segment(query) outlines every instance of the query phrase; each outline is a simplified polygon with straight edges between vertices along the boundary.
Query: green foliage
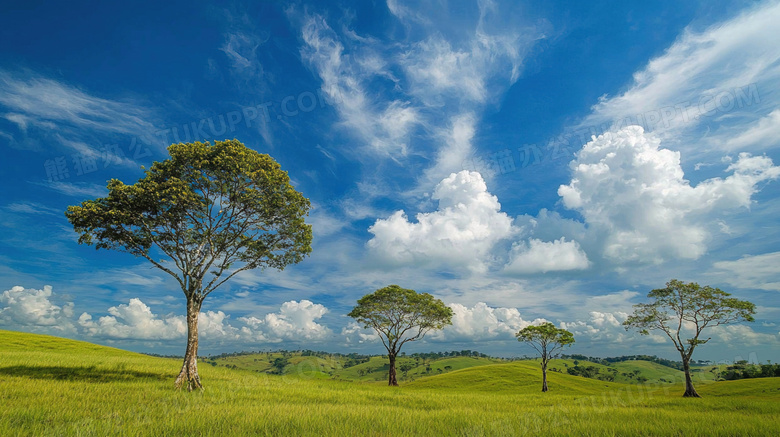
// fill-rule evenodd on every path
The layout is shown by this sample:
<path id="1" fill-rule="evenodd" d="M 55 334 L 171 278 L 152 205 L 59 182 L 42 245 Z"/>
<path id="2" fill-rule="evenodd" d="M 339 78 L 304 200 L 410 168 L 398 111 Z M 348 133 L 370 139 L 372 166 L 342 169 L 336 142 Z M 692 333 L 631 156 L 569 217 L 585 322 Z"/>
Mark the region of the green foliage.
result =
<path id="1" fill-rule="evenodd" d="M 67 207 L 66 216 L 79 236 L 79 243 L 93 245 L 98 249 L 114 249 L 145 258 L 158 268 L 176 279 L 187 300 L 187 347 L 181 372 L 175 383 L 180 388 L 186 381 L 187 389 L 202 388 L 197 369 L 197 321 L 203 301 L 208 295 L 241 271 L 269 267 L 283 270 L 287 265 L 299 262 L 311 252 L 311 226 L 305 223 L 311 203 L 290 185 L 288 176 L 270 156 L 253 151 L 236 140 L 201 143 L 173 144 L 168 149 L 170 159 L 154 163 L 134 185 L 126 185 L 115 178 L 108 182 L 108 197 L 84 201 L 81 205 Z"/>
<path id="2" fill-rule="evenodd" d="M 401 288 L 397 285 L 390 285 L 365 296 L 358 300 L 357 305 L 348 315 L 366 327 L 375 329 L 389 353 L 395 356 L 406 342 L 418 340 L 431 330 L 438 330 L 451 323 L 452 309 L 448 307 L 440 300 L 427 293 L 418 293 L 414 290 Z"/>
<path id="3" fill-rule="evenodd" d="M 547 322 L 540 325 L 531 325 L 524 328 L 515 335 L 519 341 L 528 343 L 541 354 L 541 366 L 543 378 L 542 387 L 543 392 L 548 391 L 547 376 L 547 370 L 548 362 L 553 358 L 557 356 L 556 352 L 566 346 L 571 346 L 575 341 L 572 333 L 562 328 L 556 328 L 551 322 Z"/>
<path id="4" fill-rule="evenodd" d="M 724 380 L 732 380 L 756 378 L 780 377 L 780 364 L 773 364 L 769 363 L 763 364 L 749 364 L 745 361 L 741 361 L 727 366 L 716 374 L 718 378 Z"/>
<path id="5" fill-rule="evenodd" d="M 290 185 L 288 176 L 270 156 L 253 151 L 235 140 L 202 143 L 173 144 L 168 149 L 171 158 L 161 162 L 155 162 L 135 184 L 127 185 L 116 179 L 109 180 L 107 197 L 84 201 L 81 205 L 68 207 L 66 215 L 79 236 L 79 243 L 93 245 L 98 249 L 115 249 L 145 258 L 177 280 L 185 294 L 202 299 L 241 270 L 270 267 L 282 270 L 286 265 L 299 262 L 311 251 L 311 227 L 304 222 L 311 203 Z M 163 261 L 173 261 L 173 267 Z"/>
<path id="6" fill-rule="evenodd" d="M 627 329 L 636 328 L 644 336 L 655 330 L 661 331 L 669 337 L 682 357 L 684 366 L 688 363 L 696 346 L 706 343 L 709 339 L 699 339 L 704 328 L 740 321 L 754 322 L 755 307 L 753 303 L 732 298 L 730 294 L 719 289 L 708 286 L 703 287 L 693 282 L 687 283 L 674 279 L 666 283 L 666 288 L 652 290 L 648 295 L 652 302 L 634 305 L 634 311 L 623 324 Z M 685 324 L 690 324 L 693 328 L 689 338 L 682 340 L 686 337 Z"/>
<path id="7" fill-rule="evenodd" d="M 646 335 L 655 330 L 661 331 L 671 340 L 681 356 L 686 380 L 686 388 L 683 397 L 700 397 L 693 385 L 689 367 L 692 354 L 697 346 L 708 342 L 711 338 L 701 339 L 700 336 L 705 328 L 740 321 L 754 321 L 755 305 L 750 302 L 731 298 L 729 294 L 719 289 L 708 286 L 703 287 L 693 282 L 687 283 L 674 279 L 666 283 L 666 288 L 652 290 L 648 295 L 652 302 L 634 305 L 634 311 L 623 324 L 627 329 L 636 328 L 641 334 Z"/>
<path id="8" fill-rule="evenodd" d="M 547 322 L 540 325 L 531 325 L 524 328 L 515 335 L 519 341 L 528 343 L 541 354 L 543 364 L 556 356 L 555 352 L 560 350 L 565 346 L 569 346 L 575 342 L 575 340 L 572 333 L 562 328 L 556 328 L 554 324 Z"/>
<path id="9" fill-rule="evenodd" d="M 288 359 L 284 357 L 278 357 L 273 360 L 272 365 L 276 370 L 277 375 L 278 374 L 282 374 L 285 368 L 289 363 Z"/>

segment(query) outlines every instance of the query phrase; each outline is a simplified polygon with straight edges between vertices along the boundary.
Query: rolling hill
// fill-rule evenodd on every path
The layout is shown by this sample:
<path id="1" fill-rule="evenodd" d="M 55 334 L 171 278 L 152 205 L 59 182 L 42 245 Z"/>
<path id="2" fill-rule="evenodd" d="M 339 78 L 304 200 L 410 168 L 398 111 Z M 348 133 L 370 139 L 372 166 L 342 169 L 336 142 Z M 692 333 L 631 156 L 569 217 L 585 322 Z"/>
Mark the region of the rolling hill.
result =
<path id="1" fill-rule="evenodd" d="M 541 376 L 538 364 L 532 361 L 480 365 L 421 378 L 398 387 L 325 379 L 312 375 L 270 375 L 260 372 L 201 364 L 200 371 L 206 390 L 190 393 L 174 390 L 172 384 L 181 364 L 177 359 L 158 358 L 78 341 L 0 330 L 0 435 L 254 435 L 284 436 L 289 435 L 333 436 L 354 435 L 547 435 L 776 435 L 780 410 L 780 378 L 717 382 L 698 386 L 703 399 L 681 399 L 682 387 L 676 384 L 626 384 L 606 382 L 557 373 L 550 375 L 550 392 L 541 394 Z"/>

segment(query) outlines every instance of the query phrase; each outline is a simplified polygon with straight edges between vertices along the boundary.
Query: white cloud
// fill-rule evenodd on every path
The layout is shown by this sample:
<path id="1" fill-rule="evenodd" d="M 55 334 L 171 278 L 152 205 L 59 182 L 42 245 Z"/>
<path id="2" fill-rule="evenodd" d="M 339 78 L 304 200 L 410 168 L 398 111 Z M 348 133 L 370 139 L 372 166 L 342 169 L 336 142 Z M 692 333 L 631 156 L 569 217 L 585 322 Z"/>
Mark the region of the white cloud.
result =
<path id="1" fill-rule="evenodd" d="M 773 252 L 754 256 L 748 255 L 733 261 L 720 261 L 713 264 L 714 268 L 717 270 L 715 274 L 724 281 L 732 285 L 740 288 L 770 290 L 780 291 L 780 271 L 777 266 L 780 266 L 780 252 Z"/>
<path id="2" fill-rule="evenodd" d="M 243 325 L 235 326 L 229 322 L 230 316 L 222 311 L 207 311 L 199 313 L 198 330 L 200 338 L 209 342 L 230 343 L 242 341 L 256 343 L 288 341 L 315 341 L 324 339 L 332 333 L 328 328 L 315 322 L 328 311 L 325 307 L 306 300 L 285 302 L 278 313 L 270 313 L 261 318 L 250 316 L 236 319 Z M 137 298 L 133 298 L 126 304 L 122 304 L 108 309 L 109 315 L 100 317 L 96 322 L 91 314 L 85 312 L 77 319 L 82 331 L 85 335 L 115 339 L 148 340 L 173 340 L 185 338 L 187 332 L 186 317 L 182 315 L 158 315 L 153 313 L 150 307 Z"/>
<path id="3" fill-rule="evenodd" d="M 454 50 L 448 42 L 438 37 L 433 37 L 415 45 L 412 51 L 405 54 L 404 64 L 407 74 L 417 90 L 418 94 L 427 100 L 426 104 L 440 106 L 442 94 L 453 93 L 464 99 L 480 103 L 485 102 L 487 95 L 484 74 L 480 69 L 484 65 L 479 58 L 482 54 L 477 44 L 473 48 L 475 52 Z"/>
<path id="4" fill-rule="evenodd" d="M 544 273 L 552 271 L 566 271 L 587 269 L 590 263 L 585 252 L 581 250 L 578 241 L 567 241 L 563 238 L 549 242 L 545 242 L 537 239 L 530 239 L 528 243 L 522 242 L 514 244 L 510 256 L 510 261 L 505 268 L 505 272 L 523 274 Z"/>
<path id="5" fill-rule="evenodd" d="M 57 192 L 68 196 L 77 197 L 88 197 L 92 198 L 101 197 L 105 197 L 108 193 L 106 186 L 89 183 L 73 183 L 57 181 L 41 183 L 39 185 L 49 188 Z"/>
<path id="6" fill-rule="evenodd" d="M 455 268 L 464 267 L 474 271 L 486 271 L 492 248 L 497 242 L 510 236 L 514 232 L 511 219 L 500 210 L 500 205 L 496 197 L 490 194 L 480 174 L 475 172 L 462 171 L 450 175 L 438 184 L 432 197 L 440 203 L 436 212 L 416 214 L 417 223 L 410 222 L 403 211 L 398 211 L 386 219 L 379 219 L 368 230 L 375 236 L 366 244 L 381 260 L 395 265 L 417 264 L 415 265 L 440 264 Z"/>
<path id="7" fill-rule="evenodd" d="M 777 145 L 776 137 L 767 136 L 778 130 L 771 123 L 780 107 L 780 95 L 773 92 L 780 77 L 780 46 L 774 43 L 780 39 L 780 2 L 762 2 L 738 16 L 703 30 L 687 29 L 666 52 L 650 61 L 644 69 L 634 74 L 634 83 L 622 94 L 612 97 L 605 97 L 593 107 L 592 114 L 584 119 L 579 127 L 608 126 L 613 123 L 640 124 L 669 141 L 673 141 L 690 156 L 710 153 L 718 148 L 731 150 L 754 151 Z M 752 126 L 745 132 L 745 125 Z"/>
<path id="8" fill-rule="evenodd" d="M 448 341 L 458 341 L 501 340 L 514 340 L 514 334 L 527 326 L 545 322 L 545 319 L 537 319 L 531 322 L 523 320 L 517 308 L 491 307 L 483 302 L 478 302 L 470 308 L 458 303 L 453 303 L 448 305 L 453 311 L 452 325 L 446 327 L 439 333 L 432 335 L 432 338 L 446 339 Z"/>
<path id="9" fill-rule="evenodd" d="M 754 122 L 742 132 L 728 139 L 723 148 L 732 151 L 769 149 L 777 146 L 780 141 L 780 109 L 776 109 L 766 116 Z"/>
<path id="10" fill-rule="evenodd" d="M 155 340 L 166 340 L 182 338 L 186 335 L 187 330 L 185 317 L 169 315 L 160 317 L 152 313 L 151 309 L 138 298 L 131 298 L 128 303 L 108 308 L 109 315 L 101 317 L 95 322 L 92 315 L 85 312 L 78 318 L 78 323 L 86 334 L 94 336 L 116 339 Z"/>
<path id="11" fill-rule="evenodd" d="M 225 37 L 225 42 L 219 50 L 222 50 L 231 62 L 231 68 L 237 74 L 248 79 L 251 78 L 262 79 L 263 73 L 263 66 L 258 62 L 257 49 L 266 41 L 255 34 L 240 32 L 228 33 Z"/>
<path id="12" fill-rule="evenodd" d="M 207 311 L 199 313 L 198 326 L 198 334 L 205 339 L 211 341 L 215 340 L 224 341 L 236 341 L 242 338 L 238 329 L 227 322 L 230 316 L 221 311 Z"/>
<path id="13" fill-rule="evenodd" d="M 270 341 L 280 341 L 285 340 L 298 342 L 302 340 L 313 341 L 323 340 L 331 336 L 332 332 L 327 327 L 315 322 L 328 312 L 327 308 L 320 304 L 315 304 L 308 300 L 284 302 L 278 313 L 269 313 L 262 319 L 255 317 L 244 317 L 237 319 L 255 330 L 262 331 Z"/>
<path id="14" fill-rule="evenodd" d="M 443 7 L 423 4 L 404 5 L 397 1 L 387 1 L 387 7 L 415 38 L 395 40 L 392 44 L 359 35 L 345 28 L 333 30 L 320 15 L 307 15 L 302 19 L 301 32 L 305 44 L 301 51 L 301 58 L 310 65 L 322 81 L 322 89 L 332 100 L 341 120 L 340 125 L 365 143 L 360 151 L 372 151 L 371 156 L 381 159 L 389 158 L 399 163 L 408 158 L 426 157 L 433 165 L 424 172 L 412 194 L 416 195 L 430 190 L 437 182 L 452 172 L 462 169 L 463 161 L 473 153 L 471 139 L 474 135 L 479 112 L 503 90 L 518 80 L 524 55 L 540 36 L 533 26 L 519 26 L 520 18 L 507 22 L 505 12 L 490 1 L 480 1 L 474 9 L 479 9 L 479 16 L 468 16 L 458 33 L 448 34 L 439 23 L 421 18 Z M 370 187 L 382 186 L 382 174 L 372 173 Z M 417 132 L 430 136 L 430 141 L 411 142 L 413 138 L 425 138 Z M 398 184 L 394 182 L 380 191 L 383 195 Z"/>
<path id="15" fill-rule="evenodd" d="M 628 314 L 624 312 L 608 312 L 590 311 L 588 320 L 578 320 L 571 322 L 561 322 L 560 327 L 573 333 L 576 340 L 581 341 L 585 340 L 593 342 L 616 344 L 629 342 L 636 342 L 641 343 L 648 342 L 660 344 L 669 340 L 662 334 L 660 335 L 651 332 L 650 335 L 642 336 L 635 331 L 628 331 L 622 326 L 622 322 L 627 319 Z"/>
<path id="16" fill-rule="evenodd" d="M 59 218 L 62 213 L 60 209 L 45 206 L 36 202 L 16 202 L 6 205 L 4 208 L 11 212 L 25 214 L 38 214 L 53 215 Z"/>
<path id="17" fill-rule="evenodd" d="M 776 334 L 771 334 L 756 332 L 750 326 L 741 324 L 726 325 L 716 326 L 711 329 L 710 333 L 713 339 L 716 339 L 732 347 L 739 346 L 753 346 L 777 344 L 780 339 L 780 333 Z"/>
<path id="18" fill-rule="evenodd" d="M 427 190 L 436 183 L 452 173 L 463 169 L 463 163 L 472 154 L 472 142 L 476 129 L 476 117 L 470 113 L 454 115 L 451 119 L 451 124 L 437 132 L 438 141 L 444 144 L 439 149 L 433 166 L 425 170 L 425 177 L 420 181 L 422 189 Z"/>
<path id="19" fill-rule="evenodd" d="M 71 127 L 106 133 L 115 133 L 131 135 L 143 138 L 150 144 L 155 127 L 148 121 L 154 117 L 153 112 L 140 104 L 129 100 L 110 100 L 94 96 L 72 86 L 28 72 L 15 74 L 0 70 L 0 104 L 12 112 L 4 117 L 16 123 L 19 128 L 28 133 L 33 126 L 47 131 L 67 132 Z"/>
<path id="20" fill-rule="evenodd" d="M 396 158 L 406 155 L 409 132 L 418 121 L 417 110 L 406 101 L 402 99 L 391 100 L 385 103 L 377 103 L 365 89 L 364 82 L 386 74 L 382 63 L 374 63 L 376 68 L 366 70 L 366 62 L 360 62 L 367 58 L 374 59 L 376 55 L 364 44 L 362 52 L 356 49 L 353 53 L 348 51 L 338 36 L 320 15 L 306 16 L 302 28 L 302 35 L 305 45 L 301 50 L 301 57 L 313 67 L 322 80 L 322 89 L 330 98 L 340 115 L 343 125 L 364 141 L 364 149 L 371 150 L 380 155 Z"/>
<path id="21" fill-rule="evenodd" d="M 71 318 L 73 317 L 73 302 L 68 302 L 61 306 L 55 304 L 51 301 L 52 295 L 52 287 L 47 285 L 40 289 L 27 289 L 21 286 L 16 286 L 4 291 L 0 298 L 0 302 L 3 306 L 0 310 L 0 324 L 8 326 L 21 327 L 37 330 L 60 332 L 73 332 L 74 328 Z"/>
<path id="22" fill-rule="evenodd" d="M 371 342 L 377 342 L 381 339 L 374 329 L 365 329 L 355 322 L 351 322 L 343 328 L 342 327 L 341 335 L 345 337 L 345 342 L 348 344 Z"/>
<path id="23" fill-rule="evenodd" d="M 441 107 L 448 98 L 454 98 L 458 105 L 477 104 L 485 103 L 497 89 L 491 89 L 489 82 L 495 78 L 501 78 L 506 86 L 514 83 L 519 78 L 525 53 L 542 35 L 534 27 L 523 28 L 516 19 L 510 26 L 500 22 L 506 18 L 506 8 L 499 8 L 493 1 L 482 1 L 478 3 L 479 17 L 473 29 L 465 32 L 467 37 L 465 42 L 452 42 L 444 37 L 444 32 L 428 30 L 430 36 L 413 44 L 401 57 L 400 63 L 404 69 L 410 84 L 410 92 L 429 106 Z M 395 4 L 390 8 L 401 21 L 411 13 Z M 429 28 L 428 22 L 422 27 Z"/>
<path id="24" fill-rule="evenodd" d="M 312 210 L 307 221 L 312 227 L 313 234 L 315 238 L 319 238 L 334 234 L 344 228 L 347 224 L 344 220 L 330 214 L 322 207 L 314 203 Z"/>
<path id="25" fill-rule="evenodd" d="M 595 137 L 580 150 L 571 165 L 572 177 L 570 184 L 560 186 L 558 192 L 566 208 L 580 211 L 591 230 L 603 233 L 603 255 L 616 263 L 635 262 L 660 262 L 667 259 L 697 259 L 706 251 L 709 234 L 708 227 L 718 225 L 713 216 L 722 210 L 749 206 L 760 182 L 776 179 L 780 176 L 780 167 L 776 167 L 769 158 L 742 153 L 725 171 L 733 173 L 725 178 L 713 178 L 701 182 L 694 187 L 685 179 L 680 163 L 680 153 L 659 147 L 661 142 L 654 135 L 646 134 L 640 126 L 629 126 L 617 132 Z"/>

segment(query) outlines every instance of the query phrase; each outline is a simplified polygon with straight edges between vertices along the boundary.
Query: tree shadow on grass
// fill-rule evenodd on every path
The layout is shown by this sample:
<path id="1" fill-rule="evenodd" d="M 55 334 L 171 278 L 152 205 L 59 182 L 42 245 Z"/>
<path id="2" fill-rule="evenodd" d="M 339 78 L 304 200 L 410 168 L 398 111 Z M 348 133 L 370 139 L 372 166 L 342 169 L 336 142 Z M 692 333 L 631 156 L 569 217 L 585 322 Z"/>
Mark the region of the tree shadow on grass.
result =
<path id="1" fill-rule="evenodd" d="M 145 372 L 120 368 L 100 368 L 96 366 L 91 366 L 87 367 L 79 366 L 70 367 L 64 366 L 30 366 L 20 365 L 0 368 L 0 375 L 25 377 L 37 379 L 95 382 L 97 383 L 104 382 L 129 381 L 139 379 L 145 379 L 166 380 L 173 377 L 170 375 L 165 375 L 158 373 Z"/>

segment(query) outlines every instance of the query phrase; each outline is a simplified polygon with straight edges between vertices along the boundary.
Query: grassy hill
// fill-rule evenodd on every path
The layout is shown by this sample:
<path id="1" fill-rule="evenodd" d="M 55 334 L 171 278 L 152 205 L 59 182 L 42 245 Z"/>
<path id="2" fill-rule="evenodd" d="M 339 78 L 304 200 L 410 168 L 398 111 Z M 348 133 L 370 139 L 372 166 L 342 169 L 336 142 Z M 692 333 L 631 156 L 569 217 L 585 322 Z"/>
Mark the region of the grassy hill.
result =
<path id="1" fill-rule="evenodd" d="M 369 357 L 368 362 L 347 366 L 348 357 L 341 355 L 313 356 L 302 356 L 300 352 L 268 352 L 266 353 L 245 354 L 207 359 L 203 361 L 212 365 L 268 373 L 277 371 L 272 364 L 277 358 L 285 357 L 289 363 L 283 370 L 283 374 L 291 376 L 301 375 L 307 377 L 328 378 L 352 381 L 377 382 L 386 381 L 389 364 L 387 359 L 380 356 Z M 577 366 L 596 368 L 599 373 L 597 379 L 604 379 L 603 376 L 612 376 L 612 382 L 633 384 L 638 383 L 670 383 L 683 381 L 684 376 L 682 371 L 653 362 L 640 360 L 632 360 L 606 365 L 585 361 L 577 361 Z M 503 363 L 507 361 L 498 359 L 466 356 L 456 356 L 433 359 L 416 359 L 412 357 L 400 357 L 397 361 L 398 378 L 402 382 L 409 382 L 422 378 L 442 374 L 461 369 Z M 557 373 L 567 374 L 567 369 L 575 367 L 575 360 L 567 359 L 555 359 L 549 363 L 549 373 Z M 713 380 L 716 374 L 708 371 L 713 366 L 693 369 L 696 381 Z M 538 370 L 539 360 L 524 360 L 536 369 Z M 403 364 L 408 364 L 413 367 L 405 373 L 401 371 Z"/>
<path id="2" fill-rule="evenodd" d="M 347 435 L 389 436 L 394 435 L 593 435 L 776 435 L 780 410 L 780 378 L 717 382 L 699 386 L 703 399 L 682 399 L 682 385 L 610 383 L 562 374 L 550 374 L 550 393 L 540 393 L 541 374 L 534 361 L 482 365 L 422 378 L 395 388 L 379 384 L 365 384 L 297 375 L 273 375 L 200 363 L 200 371 L 206 390 L 190 393 L 173 390 L 172 384 L 180 366 L 179 360 L 158 358 L 80 342 L 30 334 L 0 331 L 0 435 L 274 435 L 342 436 Z"/>
<path id="3" fill-rule="evenodd" d="M 276 371 L 272 364 L 277 358 L 286 358 L 289 363 L 283 370 L 284 375 L 335 379 L 351 381 L 376 382 L 386 381 L 389 368 L 389 363 L 387 359 L 380 356 L 372 356 L 365 362 L 347 367 L 348 357 L 341 355 L 315 356 L 302 356 L 300 352 L 285 353 L 281 352 L 268 352 L 266 353 L 245 354 L 207 359 L 202 361 L 212 365 L 267 373 Z M 399 357 L 397 361 L 398 377 L 401 382 L 408 381 L 470 367 L 494 364 L 502 361 L 496 359 L 477 357 L 455 356 L 436 359 L 416 359 L 412 357 Z M 406 363 L 413 367 L 405 373 L 399 369 Z"/>
<path id="4" fill-rule="evenodd" d="M 629 384 L 642 382 L 651 383 L 669 383 L 683 380 L 684 374 L 682 371 L 653 362 L 641 360 L 632 360 L 614 363 L 608 366 L 587 361 L 578 361 L 578 365 L 582 367 L 587 367 L 591 366 L 599 370 L 600 375 L 612 375 L 614 378 L 614 382 L 629 383 Z M 567 369 L 575 367 L 575 360 L 565 359 L 551 360 L 549 368 L 554 368 L 566 373 Z"/>
<path id="5" fill-rule="evenodd" d="M 519 361 L 506 364 L 495 364 L 465 369 L 444 375 L 433 376 L 409 383 L 407 387 L 418 389 L 426 388 L 430 389 L 445 390 L 475 391 L 497 393 L 523 393 L 532 394 L 541 390 L 541 370 L 537 364 L 532 361 Z M 615 388 L 623 385 L 552 372 L 548 372 L 548 384 L 551 390 L 577 394 L 589 394 L 602 391 L 606 388 Z"/>

